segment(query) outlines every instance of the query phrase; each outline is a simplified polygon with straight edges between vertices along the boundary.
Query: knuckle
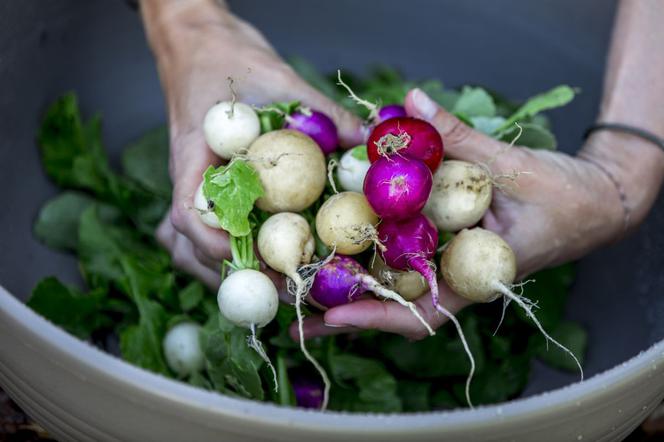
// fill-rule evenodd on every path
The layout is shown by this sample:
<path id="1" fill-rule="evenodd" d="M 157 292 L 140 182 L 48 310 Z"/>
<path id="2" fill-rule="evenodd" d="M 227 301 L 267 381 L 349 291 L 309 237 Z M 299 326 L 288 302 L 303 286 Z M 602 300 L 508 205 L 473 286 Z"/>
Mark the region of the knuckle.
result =
<path id="1" fill-rule="evenodd" d="M 451 145 L 460 145 L 464 143 L 472 133 L 472 129 L 460 120 L 455 117 L 450 119 L 449 123 L 442 125 L 444 129 L 440 131 L 446 144 Z"/>
<path id="2" fill-rule="evenodd" d="M 174 200 L 174 203 L 169 214 L 169 218 L 171 223 L 176 230 L 181 233 L 186 230 L 187 218 L 186 209 L 178 204 Z"/>

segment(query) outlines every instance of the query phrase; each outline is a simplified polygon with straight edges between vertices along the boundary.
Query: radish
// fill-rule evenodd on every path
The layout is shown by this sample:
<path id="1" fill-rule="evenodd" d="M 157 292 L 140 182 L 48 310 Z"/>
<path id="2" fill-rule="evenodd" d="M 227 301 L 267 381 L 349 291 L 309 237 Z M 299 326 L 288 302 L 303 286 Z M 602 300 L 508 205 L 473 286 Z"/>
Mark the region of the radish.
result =
<path id="1" fill-rule="evenodd" d="M 247 149 L 252 142 L 260 135 L 260 122 L 258 116 L 251 106 L 240 102 L 230 101 L 224 101 L 216 104 L 209 109 L 204 117 L 203 126 L 204 137 L 210 149 L 223 159 L 229 160 L 235 155 Z"/>
<path id="2" fill-rule="evenodd" d="M 194 201 L 194 207 L 204 224 L 205 224 L 212 228 L 221 229 L 220 223 L 218 218 L 214 211 L 214 203 L 206 198 L 205 197 L 203 191 L 203 186 L 204 182 L 202 181 L 195 192 Z"/>
<path id="3" fill-rule="evenodd" d="M 308 378 L 297 378 L 292 381 L 292 385 L 297 406 L 299 407 L 311 409 L 317 409 L 321 408 L 323 397 L 323 392 L 324 386 L 320 383 Z"/>
<path id="4" fill-rule="evenodd" d="M 300 108 L 300 110 L 285 116 L 286 124 L 285 128 L 297 130 L 311 137 L 318 145 L 325 155 L 332 153 L 337 149 L 339 142 L 337 127 L 334 123 L 328 116 L 321 112 L 304 108 Z"/>
<path id="5" fill-rule="evenodd" d="M 355 192 L 342 192 L 332 196 L 321 206 L 316 215 L 316 231 L 319 237 L 324 244 L 342 254 L 349 255 L 358 254 L 369 248 L 376 237 L 376 231 L 375 227 L 379 219 L 370 206 L 366 198 L 363 194 Z"/>
<path id="6" fill-rule="evenodd" d="M 439 229 L 449 232 L 455 232 L 465 228 L 473 226 L 481 220 L 492 202 L 493 179 L 484 167 L 463 161 L 451 160 L 443 162 L 433 177 L 433 187 L 427 203 L 424 209 L 424 213 L 431 218 L 434 223 Z"/>
<path id="7" fill-rule="evenodd" d="M 298 271 L 306 274 L 313 269 L 314 273 L 319 264 L 307 265 L 311 260 L 316 245 L 308 223 L 305 218 L 298 214 L 292 213 L 279 213 L 270 217 L 260 228 L 258 236 L 258 250 L 265 263 L 273 269 L 287 276 L 295 286 L 293 291 L 289 286 L 289 291 L 294 292 L 296 313 L 297 315 L 300 347 L 302 352 L 320 374 L 325 386 L 322 409 L 326 409 L 329 396 L 330 382 L 325 370 L 308 351 L 305 344 L 303 325 L 302 300 L 311 282 L 311 276 L 303 278 Z"/>
<path id="8" fill-rule="evenodd" d="M 471 229 L 464 229 L 449 242 L 443 252 L 441 259 L 441 267 L 444 280 L 453 291 L 463 297 L 474 302 L 490 302 L 504 295 L 508 301 L 513 301 L 526 312 L 527 316 L 531 319 L 545 338 L 567 353 L 573 358 L 579 369 L 583 381 L 583 370 L 579 361 L 572 352 L 550 336 L 542 327 L 532 310 L 536 305 L 526 298 L 512 292 L 511 288 L 516 276 L 516 257 L 510 246 L 498 235 L 490 231 L 478 227 Z"/>
<path id="9" fill-rule="evenodd" d="M 392 119 L 390 118 L 406 117 L 407 115 L 406 111 L 404 106 L 397 104 L 392 104 L 383 106 L 379 109 L 378 114 L 376 119 L 376 123 L 380 123 L 387 120 Z"/>
<path id="10" fill-rule="evenodd" d="M 341 186 L 344 190 L 362 193 L 364 180 L 367 172 L 371 164 L 368 160 L 365 144 L 353 148 L 345 152 L 340 159 L 337 171 L 337 177 Z"/>
<path id="11" fill-rule="evenodd" d="M 421 274 L 415 271 L 411 270 L 406 271 L 393 269 L 385 264 L 378 253 L 370 259 L 369 272 L 382 284 L 386 287 L 400 294 L 406 301 L 413 301 L 417 299 L 427 292 L 429 287 L 427 282 Z"/>
<path id="12" fill-rule="evenodd" d="M 391 104 L 380 107 L 376 104 L 358 97 L 354 92 L 341 78 L 341 71 L 337 70 L 338 77 L 337 85 L 341 86 L 347 90 L 351 99 L 357 104 L 366 108 L 369 112 L 368 120 L 374 124 L 378 124 L 389 119 L 399 117 L 405 117 L 407 114 L 404 106 L 397 104 Z"/>
<path id="13" fill-rule="evenodd" d="M 163 351 L 169 368 L 173 371 L 180 377 L 184 377 L 204 369 L 205 358 L 199 343 L 199 334 L 201 327 L 197 324 L 193 322 L 183 322 L 176 325 L 169 330 L 165 336 L 163 342 Z"/>
<path id="14" fill-rule="evenodd" d="M 411 117 L 400 117 L 386 120 L 375 127 L 371 133 L 367 142 L 369 160 L 373 163 L 382 157 L 398 155 L 423 161 L 433 173 L 438 167 L 443 157 L 444 150 L 442 138 L 437 130 L 432 125 L 425 121 Z"/>
<path id="15" fill-rule="evenodd" d="M 323 265 L 316 273 L 309 295 L 316 303 L 326 308 L 330 308 L 352 302 L 364 293 L 370 291 L 380 297 L 393 300 L 410 309 L 413 314 L 423 325 L 430 335 L 435 335 L 434 331 L 422 317 L 413 303 L 406 301 L 398 294 L 380 285 L 357 261 L 350 257 L 341 255 L 336 255 Z"/>
<path id="16" fill-rule="evenodd" d="M 251 334 L 248 339 L 248 345 L 265 361 L 272 373 L 276 392 L 278 386 L 276 372 L 262 344 L 257 337 L 257 328 L 262 328 L 273 320 L 277 314 L 279 299 L 278 292 L 274 284 L 266 274 L 254 269 L 246 268 L 234 271 L 224 279 L 218 291 L 217 300 L 219 308 L 224 317 L 236 326 L 249 329 Z"/>
<path id="17" fill-rule="evenodd" d="M 425 216 L 420 213 L 411 218 L 403 221 L 394 220 L 384 220 L 378 227 L 378 239 L 384 248 L 378 250 L 386 265 L 399 270 L 415 270 L 427 280 L 432 298 L 432 302 L 437 311 L 450 319 L 456 328 L 471 364 L 471 368 L 466 384 L 465 393 L 468 404 L 472 407 L 472 403 L 470 399 L 470 385 L 475 369 L 475 362 L 460 324 L 455 316 L 440 304 L 437 278 L 435 268 L 431 260 L 436 252 L 438 241 L 438 231 L 431 221 Z"/>
<path id="18" fill-rule="evenodd" d="M 432 188 L 432 176 L 430 171 L 423 162 L 399 156 L 382 157 L 372 164 L 365 178 L 364 185 L 364 193 L 369 203 L 378 216 L 384 219 L 405 219 L 421 211 L 428 199 Z"/>
<path id="19" fill-rule="evenodd" d="M 282 129 L 263 134 L 251 144 L 247 152 L 246 157 L 258 173 L 265 194 L 256 201 L 256 206 L 261 209 L 272 213 L 283 212 L 298 212 L 307 208 L 319 198 L 325 188 L 326 180 L 326 164 L 324 155 L 316 142 L 308 136 L 298 131 L 287 129 Z"/>

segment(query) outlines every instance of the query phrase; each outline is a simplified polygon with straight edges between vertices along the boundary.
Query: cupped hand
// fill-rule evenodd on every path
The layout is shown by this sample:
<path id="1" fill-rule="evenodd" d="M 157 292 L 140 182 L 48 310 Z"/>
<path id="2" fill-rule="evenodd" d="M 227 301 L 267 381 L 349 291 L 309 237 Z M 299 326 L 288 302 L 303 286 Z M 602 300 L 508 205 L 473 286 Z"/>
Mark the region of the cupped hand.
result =
<path id="1" fill-rule="evenodd" d="M 610 177 L 589 152 L 583 151 L 576 157 L 548 150 L 535 150 L 518 146 L 512 147 L 472 129 L 441 108 L 419 89 L 414 89 L 406 96 L 405 105 L 409 115 L 426 120 L 437 128 L 444 140 L 446 157 L 488 165 L 499 186 L 494 192 L 492 204 L 481 223 L 483 227 L 497 233 L 510 244 L 516 254 L 519 279 L 535 271 L 578 258 L 598 246 L 611 241 L 621 234 L 625 220 L 619 193 Z M 420 339 L 427 335 L 422 325 L 406 308 L 395 303 L 372 299 L 367 299 L 330 309 L 323 315 L 311 317 L 305 322 L 306 337 L 341 333 L 361 329 L 376 329 L 400 334 L 413 339 Z M 438 282 L 441 304 L 453 313 L 471 303 L 451 292 L 442 279 Z M 446 318 L 436 313 L 429 294 L 418 299 L 415 304 L 434 329 L 446 322 Z"/>
<path id="2" fill-rule="evenodd" d="M 203 11 L 198 3 L 194 2 L 190 8 L 183 6 L 151 16 L 149 11 L 144 11 L 149 40 L 157 60 L 160 77 L 167 101 L 171 144 L 170 173 L 174 187 L 172 205 L 169 215 L 158 228 L 157 237 L 172 254 L 175 265 L 199 278 L 212 288 L 217 288 L 220 282 L 219 267 L 222 260 L 231 258 L 227 235 L 222 231 L 213 229 L 202 223 L 193 209 L 193 197 L 205 170 L 210 165 L 218 165 L 221 161 L 206 145 L 201 125 L 207 110 L 219 100 L 231 100 L 233 92 L 239 101 L 254 105 L 264 105 L 271 102 L 299 100 L 305 105 L 323 112 L 330 116 L 338 126 L 341 144 L 348 147 L 362 142 L 361 122 L 306 83 L 283 61 L 260 33 L 250 25 L 221 8 L 214 6 Z M 233 80 L 231 89 L 229 78 Z"/>

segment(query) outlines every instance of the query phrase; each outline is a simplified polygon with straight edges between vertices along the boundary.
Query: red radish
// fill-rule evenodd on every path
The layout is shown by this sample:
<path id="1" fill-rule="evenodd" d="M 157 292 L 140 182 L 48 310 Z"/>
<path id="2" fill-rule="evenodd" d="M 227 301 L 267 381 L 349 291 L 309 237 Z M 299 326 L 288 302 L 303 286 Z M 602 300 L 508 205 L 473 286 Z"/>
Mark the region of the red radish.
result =
<path id="1" fill-rule="evenodd" d="M 435 172 L 443 158 L 444 151 L 442 138 L 439 133 L 432 125 L 425 121 L 411 117 L 398 117 L 384 121 L 374 128 L 370 135 L 367 143 L 368 155 L 370 162 L 375 163 L 380 157 L 398 155 L 420 160 L 424 162 L 432 172 Z"/>
<path id="2" fill-rule="evenodd" d="M 434 263 L 431 262 L 436 252 L 438 241 L 438 232 L 434 224 L 425 216 L 419 213 L 411 218 L 402 221 L 390 220 L 385 220 L 378 225 L 378 239 L 383 247 L 378 250 L 386 265 L 399 270 L 414 270 L 420 273 L 428 282 L 431 293 L 433 305 L 437 311 L 447 317 L 454 323 L 471 364 L 471 368 L 466 384 L 466 398 L 468 403 L 472 408 L 472 403 L 470 399 L 470 385 L 475 369 L 475 362 L 457 318 L 440 304 L 437 279 Z"/>
<path id="3" fill-rule="evenodd" d="M 311 137 L 319 146 L 325 155 L 329 154 L 335 151 L 339 144 L 339 140 L 337 128 L 333 121 L 325 114 L 319 111 L 302 108 L 300 110 L 290 115 L 286 116 L 286 129 L 295 129 Z"/>
<path id="4" fill-rule="evenodd" d="M 364 186 L 364 193 L 370 205 L 378 216 L 385 219 L 403 219 L 421 211 L 428 199 L 432 188 L 432 176 L 430 170 L 420 161 L 399 156 L 382 157 L 372 164 L 365 177 Z"/>
<path id="5" fill-rule="evenodd" d="M 431 336 L 435 334 L 433 330 L 421 316 L 414 304 L 405 300 L 398 294 L 380 285 L 357 261 L 350 257 L 341 255 L 336 255 L 318 270 L 310 290 L 309 295 L 314 302 L 325 308 L 331 308 L 352 302 L 364 293 L 371 292 L 380 297 L 393 300 L 410 309 L 413 314 L 423 325 Z"/>

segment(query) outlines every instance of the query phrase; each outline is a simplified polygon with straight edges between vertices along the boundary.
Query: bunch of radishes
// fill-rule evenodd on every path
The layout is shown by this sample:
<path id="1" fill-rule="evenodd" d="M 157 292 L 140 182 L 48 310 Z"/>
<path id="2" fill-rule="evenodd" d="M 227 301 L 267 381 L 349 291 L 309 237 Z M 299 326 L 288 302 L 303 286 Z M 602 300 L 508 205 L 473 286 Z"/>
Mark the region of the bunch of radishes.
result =
<path id="1" fill-rule="evenodd" d="M 302 303 L 305 298 L 322 310 L 353 302 L 366 292 L 401 304 L 412 312 L 429 334 L 435 333 L 412 302 L 429 291 L 434 309 L 449 318 L 456 327 L 472 365 L 466 386 L 466 398 L 470 402 L 469 387 L 475 365 L 458 320 L 439 302 L 435 257 L 439 247 L 439 231 L 460 232 L 443 248 L 440 266 L 443 279 L 456 294 L 475 302 L 489 302 L 502 295 L 522 306 L 539 327 L 530 302 L 510 291 L 516 275 L 516 261 L 512 249 L 498 235 L 475 226 L 485 214 L 491 202 L 494 180 L 487 166 L 458 161 L 443 161 L 443 141 L 437 130 L 427 122 L 407 116 L 402 105 L 377 106 L 355 96 L 349 88 L 352 97 L 370 109 L 370 123 L 374 126 L 365 146 L 359 146 L 343 154 L 336 175 L 344 191 L 327 197 L 315 215 L 315 231 L 301 212 L 322 199 L 327 180 L 326 156 L 337 150 L 338 131 L 331 119 L 321 112 L 302 107 L 284 117 L 284 128 L 261 133 L 260 110 L 239 102 L 219 102 L 210 109 L 204 119 L 205 138 L 210 148 L 230 165 L 207 172 L 193 202 L 204 223 L 215 228 L 225 228 L 230 234 L 233 256 L 229 275 L 223 280 L 217 296 L 221 313 L 232 323 L 250 330 L 249 343 L 271 367 L 269 359 L 257 337 L 257 330 L 275 319 L 279 295 L 273 282 L 261 272 L 253 248 L 255 229 L 258 252 L 266 265 L 287 276 L 298 319 L 301 350 L 321 374 L 325 385 L 321 408 L 326 408 L 330 384 L 324 369 L 306 350 L 302 325 Z M 248 223 L 253 205 L 271 215 L 259 228 Z M 376 254 L 368 259 L 369 271 L 355 257 L 374 246 Z M 315 235 L 331 252 L 325 256 L 315 256 Z M 260 188 L 253 192 L 241 192 L 244 185 Z M 241 228 L 227 217 L 242 218 Z M 237 161 L 248 167 L 230 169 Z M 543 331 L 546 337 L 575 357 Z"/>

